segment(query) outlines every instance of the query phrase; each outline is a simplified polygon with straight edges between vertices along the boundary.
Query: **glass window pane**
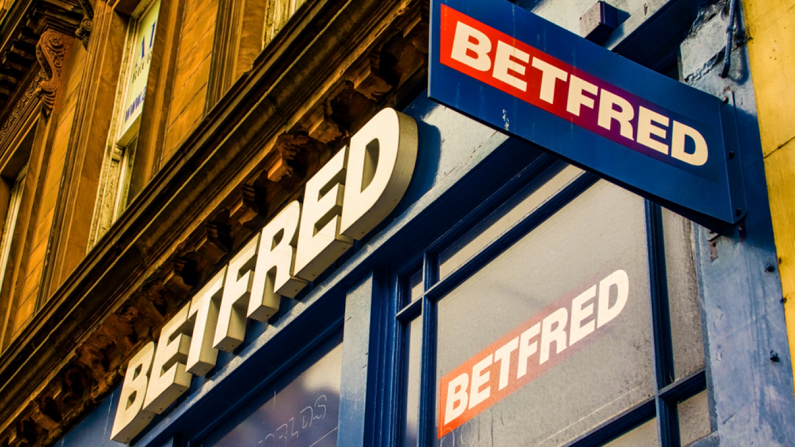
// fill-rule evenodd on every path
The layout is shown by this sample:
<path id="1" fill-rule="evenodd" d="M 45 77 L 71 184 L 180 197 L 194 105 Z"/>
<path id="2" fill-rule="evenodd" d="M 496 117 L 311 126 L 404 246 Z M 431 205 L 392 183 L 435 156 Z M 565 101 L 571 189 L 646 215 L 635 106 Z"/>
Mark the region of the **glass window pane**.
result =
<path id="1" fill-rule="evenodd" d="M 449 247 L 439 254 L 439 278 L 445 278 L 452 272 L 523 218 L 535 210 L 581 175 L 583 171 L 576 167 L 559 162 L 548 169 L 516 195 Z"/>
<path id="2" fill-rule="evenodd" d="M 420 298 L 424 292 L 424 288 L 422 270 L 418 269 L 417 271 L 409 275 L 406 282 L 406 287 L 407 291 L 406 295 L 408 298 L 408 302 L 404 304 L 407 304 L 413 302 Z"/>
<path id="3" fill-rule="evenodd" d="M 705 390 L 700 393 L 678 404 L 679 427 L 681 443 L 682 446 L 686 446 L 710 434 L 711 430 L 709 411 L 709 404 L 707 391 Z"/>
<path id="4" fill-rule="evenodd" d="M 675 375 L 677 380 L 688 376 L 704 368 L 705 363 L 702 338 L 702 330 L 698 288 L 695 269 L 692 236 L 692 225 L 690 221 L 671 211 L 663 209 L 664 242 L 666 255 L 666 267 L 668 282 L 672 343 Z"/>
<path id="5" fill-rule="evenodd" d="M 492 433 L 494 446 L 562 445 L 654 395 L 649 310 L 649 293 L 644 200 L 602 180 L 444 297 L 438 304 L 437 388 L 436 435 L 443 435 L 436 445 L 450 445 L 451 439 L 486 431 Z"/>
<path id="6" fill-rule="evenodd" d="M 405 338 L 406 354 L 404 370 L 405 386 L 403 398 L 405 403 L 404 421 L 401 430 L 401 445 L 405 447 L 413 447 L 418 445 L 418 430 L 420 395 L 420 377 L 422 334 L 422 316 L 420 315 L 409 323 L 406 327 Z"/>
<path id="7" fill-rule="evenodd" d="M 610 442 L 604 445 L 604 447 L 657 447 L 658 443 L 657 422 L 655 417 L 649 421 L 622 435 Z"/>
<path id="8" fill-rule="evenodd" d="M 310 355 L 273 385 L 267 388 L 241 411 L 200 444 L 204 447 L 279 446 L 302 447 L 336 447 L 341 376 L 342 347 L 341 334 Z"/>

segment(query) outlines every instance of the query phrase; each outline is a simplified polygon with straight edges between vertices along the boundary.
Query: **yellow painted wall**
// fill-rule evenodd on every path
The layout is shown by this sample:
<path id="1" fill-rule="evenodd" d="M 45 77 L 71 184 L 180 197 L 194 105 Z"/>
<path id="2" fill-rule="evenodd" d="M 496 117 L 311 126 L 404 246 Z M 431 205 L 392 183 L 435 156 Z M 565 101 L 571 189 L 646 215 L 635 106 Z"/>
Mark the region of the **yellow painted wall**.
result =
<path id="1" fill-rule="evenodd" d="M 795 0 L 744 0 L 743 5 L 746 24 L 750 40 L 748 44 L 749 48 L 751 71 L 755 90 L 772 217 L 781 275 L 790 348 L 791 358 L 795 358 Z"/>

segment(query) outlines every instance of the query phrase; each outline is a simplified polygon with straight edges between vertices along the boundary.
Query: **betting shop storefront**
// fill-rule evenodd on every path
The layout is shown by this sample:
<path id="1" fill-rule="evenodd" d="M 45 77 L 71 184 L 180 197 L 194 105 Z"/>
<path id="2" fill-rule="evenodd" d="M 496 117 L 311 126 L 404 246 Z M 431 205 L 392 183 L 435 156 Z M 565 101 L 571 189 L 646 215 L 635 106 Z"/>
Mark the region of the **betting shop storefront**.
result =
<path id="1" fill-rule="evenodd" d="M 289 203 L 227 262 L 129 363 L 123 384 L 58 445 L 100 445 L 241 447 L 268 446 L 582 446 L 791 445 L 795 440 L 795 400 L 776 264 L 753 102 L 752 82 L 706 77 L 694 88 L 635 64 L 506 2 L 450 0 L 431 3 L 430 87 L 401 111 L 381 110 L 306 183 L 303 200 Z M 724 96 L 722 82 L 733 82 L 731 99 Z"/>

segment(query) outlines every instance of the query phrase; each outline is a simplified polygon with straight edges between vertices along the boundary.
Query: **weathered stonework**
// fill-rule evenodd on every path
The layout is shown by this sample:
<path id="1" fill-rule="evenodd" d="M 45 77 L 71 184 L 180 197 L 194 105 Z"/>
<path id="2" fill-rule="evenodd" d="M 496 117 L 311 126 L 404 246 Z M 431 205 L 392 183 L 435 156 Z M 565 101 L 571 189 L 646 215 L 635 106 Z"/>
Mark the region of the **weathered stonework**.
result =
<path id="1" fill-rule="evenodd" d="M 318 2 L 318 27 L 299 31 L 283 45 L 295 52 L 312 42 L 316 33 L 325 32 L 338 48 L 317 47 L 325 53 L 297 61 L 288 55 L 274 61 L 261 57 L 182 143 L 174 156 L 125 214 L 134 217 L 115 224 L 49 301 L 13 348 L 0 358 L 0 382 L 13 376 L 13 372 L 35 362 L 23 380 L 14 377 L 0 404 L 0 447 L 50 446 L 121 382 L 124 364 L 143 344 L 156 337 L 162 324 L 178 310 L 218 266 L 287 202 L 300 196 L 301 185 L 381 107 L 406 105 L 425 85 L 428 24 L 427 2 L 417 0 L 370 2 L 361 0 L 348 5 Z M 368 28 L 375 31 L 351 37 L 331 28 L 339 13 L 352 30 Z M 311 82 L 290 90 L 278 81 L 286 70 Z M 38 351 L 35 347 L 48 342 L 49 352 Z M 202 183 L 191 183 L 200 175 Z"/>

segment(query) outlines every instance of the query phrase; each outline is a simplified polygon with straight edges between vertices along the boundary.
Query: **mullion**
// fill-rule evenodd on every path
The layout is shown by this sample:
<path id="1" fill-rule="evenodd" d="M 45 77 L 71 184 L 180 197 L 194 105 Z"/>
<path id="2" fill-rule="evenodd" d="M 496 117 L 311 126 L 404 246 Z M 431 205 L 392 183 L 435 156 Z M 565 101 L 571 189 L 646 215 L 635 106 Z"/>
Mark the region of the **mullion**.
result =
<path id="1" fill-rule="evenodd" d="M 674 381 L 673 357 L 666 271 L 662 210 L 660 206 L 646 199 L 645 204 L 647 233 L 651 310 L 650 314 L 652 330 L 652 347 L 654 363 L 655 385 L 655 402 L 657 417 L 658 438 L 661 447 L 679 447 L 680 443 L 676 401 L 667 399 L 660 392 Z"/>

